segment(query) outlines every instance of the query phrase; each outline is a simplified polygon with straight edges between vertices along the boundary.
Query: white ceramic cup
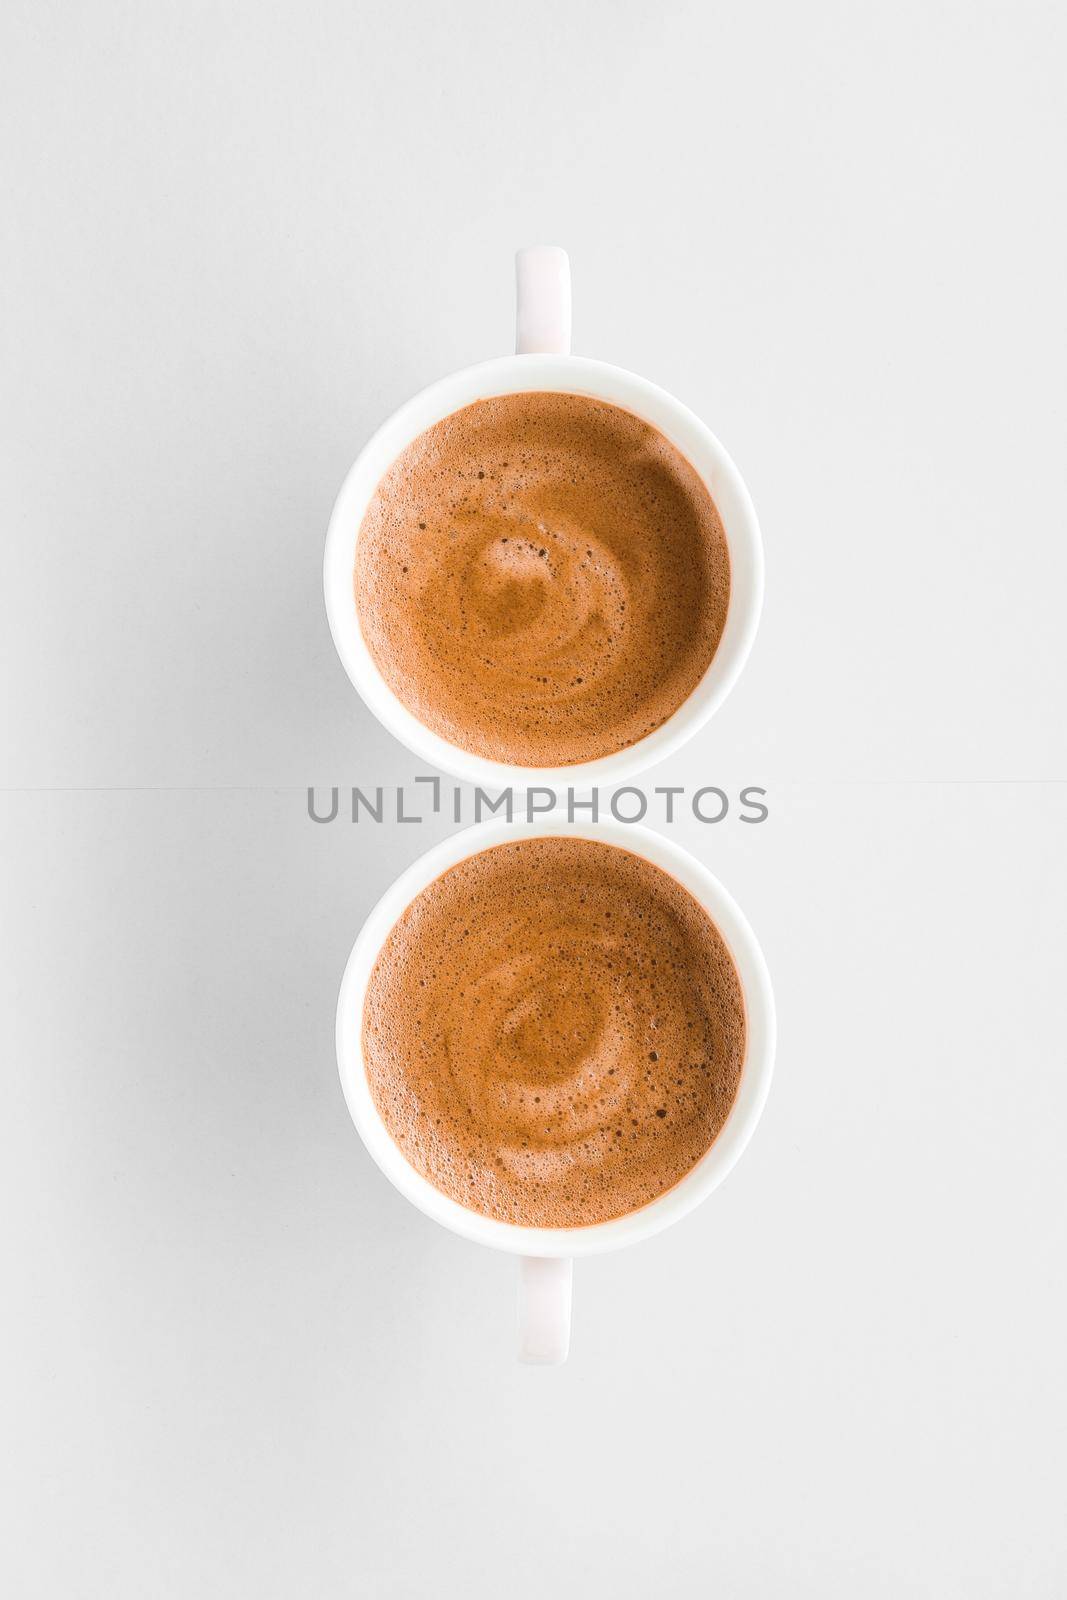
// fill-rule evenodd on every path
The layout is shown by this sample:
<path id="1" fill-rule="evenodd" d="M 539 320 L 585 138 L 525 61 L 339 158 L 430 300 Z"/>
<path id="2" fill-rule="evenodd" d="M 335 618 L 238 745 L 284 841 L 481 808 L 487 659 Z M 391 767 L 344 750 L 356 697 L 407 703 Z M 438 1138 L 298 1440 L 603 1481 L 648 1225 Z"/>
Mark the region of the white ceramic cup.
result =
<path id="1" fill-rule="evenodd" d="M 769 975 L 759 945 L 743 913 L 717 879 L 690 854 L 649 828 L 615 822 L 569 821 L 561 810 L 531 824 L 493 820 L 459 832 L 425 854 L 396 880 L 367 918 L 350 955 L 339 993 L 336 1027 L 339 1072 L 348 1109 L 369 1152 L 389 1180 L 427 1216 L 466 1238 L 520 1256 L 519 1353 L 523 1361 L 555 1365 L 566 1359 L 569 1345 L 573 1258 L 617 1249 L 649 1237 L 685 1216 L 720 1184 L 742 1153 L 762 1112 L 771 1081 L 775 1039 L 774 1003 Z M 361 1046 L 364 1002 L 370 975 L 385 939 L 412 899 L 458 861 L 516 837 L 580 836 L 619 846 L 645 858 L 674 877 L 711 916 L 731 952 L 743 989 L 748 1026 L 740 1088 L 722 1130 L 706 1154 L 679 1183 L 642 1209 L 601 1224 L 565 1229 L 524 1227 L 489 1218 L 450 1199 L 413 1168 L 387 1130 L 370 1093 Z"/>
<path id="2" fill-rule="evenodd" d="M 585 789 L 622 782 L 669 755 L 705 723 L 724 700 L 741 671 L 756 632 L 763 594 L 763 552 L 755 511 L 740 474 L 716 437 L 687 407 L 659 387 L 624 369 L 570 354 L 571 297 L 568 258 L 560 248 L 540 246 L 518 252 L 516 354 L 464 369 L 424 389 L 393 415 L 364 447 L 346 478 L 335 503 L 328 530 L 324 566 L 325 603 L 334 643 L 349 677 L 371 711 L 410 750 L 433 767 L 489 790 L 536 785 Z M 378 483 L 395 459 L 419 434 L 452 413 L 482 398 L 533 390 L 588 395 L 627 409 L 655 427 L 679 449 L 707 484 L 722 519 L 730 553 L 731 589 L 726 624 L 713 660 L 690 696 L 664 724 L 629 748 L 596 760 L 559 768 L 526 767 L 495 761 L 468 752 L 432 732 L 402 704 L 379 672 L 360 630 L 354 599 L 355 548 L 360 524 Z"/>

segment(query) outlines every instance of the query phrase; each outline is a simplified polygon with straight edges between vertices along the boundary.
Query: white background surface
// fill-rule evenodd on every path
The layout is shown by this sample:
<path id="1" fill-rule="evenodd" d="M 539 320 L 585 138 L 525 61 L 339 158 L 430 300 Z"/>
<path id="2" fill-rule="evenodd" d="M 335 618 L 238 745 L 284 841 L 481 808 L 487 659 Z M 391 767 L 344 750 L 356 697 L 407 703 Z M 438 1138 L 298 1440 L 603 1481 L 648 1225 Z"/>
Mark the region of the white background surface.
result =
<path id="1" fill-rule="evenodd" d="M 9 4 L 0 23 L 4 299 L 0 307 L 2 836 L 0 1209 L 5 1256 L 0 1588 L 22 1597 L 624 1597 L 1062 1596 L 1066 1588 L 1063 1256 L 1065 1072 L 1064 395 L 1064 13 L 1055 5 L 396 4 Z M 694 406 L 733 452 L 760 509 L 769 565 L 764 626 L 741 684 L 709 730 L 651 781 L 769 788 L 767 825 L 675 828 L 737 895 L 760 935 L 777 985 L 779 1070 L 763 1125 L 738 1171 L 698 1214 L 646 1246 L 579 1266 L 572 1362 L 558 1372 L 513 1363 L 513 1265 L 437 1230 L 385 1185 L 350 1128 L 335 1076 L 331 1008 L 348 947 L 377 894 L 447 823 L 388 830 L 308 822 L 305 786 L 408 782 L 418 768 L 363 712 L 331 650 L 320 598 L 321 539 L 340 478 L 375 423 L 425 381 L 511 344 L 513 248 L 543 239 L 572 253 L 576 350 L 635 368 Z"/>

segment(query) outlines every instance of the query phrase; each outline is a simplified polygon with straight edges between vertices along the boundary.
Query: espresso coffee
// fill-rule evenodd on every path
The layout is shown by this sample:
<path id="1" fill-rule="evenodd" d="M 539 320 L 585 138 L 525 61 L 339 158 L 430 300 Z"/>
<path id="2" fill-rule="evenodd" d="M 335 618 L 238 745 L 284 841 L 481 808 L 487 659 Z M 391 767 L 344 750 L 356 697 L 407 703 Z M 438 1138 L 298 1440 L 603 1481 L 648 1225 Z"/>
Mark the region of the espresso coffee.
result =
<path id="1" fill-rule="evenodd" d="M 720 643 L 730 598 L 730 562 L 722 521 L 707 487 L 689 462 L 654 428 L 626 410 L 582 395 L 519 392 L 477 402 L 435 424 L 405 449 L 379 482 L 358 533 L 354 580 L 362 636 L 387 685 L 420 721 L 452 744 L 483 757 L 524 766 L 565 766 L 606 756 L 633 745 L 671 717 L 701 681 Z"/>
<path id="2" fill-rule="evenodd" d="M 542 1228 L 602 1223 L 642 1208 L 686 1176 L 716 1140 L 738 1091 L 745 1051 L 746 1023 L 742 987 L 726 944 L 708 914 L 676 880 L 641 856 L 597 841 L 572 836 L 525 839 L 499 845 L 454 865 L 419 894 L 390 931 L 370 977 L 363 1014 L 362 1053 L 372 1097 L 389 1132 L 408 1161 L 444 1195 L 491 1218 Z"/>

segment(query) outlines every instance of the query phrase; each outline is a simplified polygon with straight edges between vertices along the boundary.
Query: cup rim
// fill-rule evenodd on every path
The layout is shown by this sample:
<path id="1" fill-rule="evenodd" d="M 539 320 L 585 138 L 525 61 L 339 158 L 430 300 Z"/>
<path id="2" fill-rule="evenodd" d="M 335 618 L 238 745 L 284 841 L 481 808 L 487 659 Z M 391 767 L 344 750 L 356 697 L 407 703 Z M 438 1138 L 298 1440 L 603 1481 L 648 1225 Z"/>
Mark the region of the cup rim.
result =
<path id="1" fill-rule="evenodd" d="M 392 414 L 359 452 L 338 493 L 329 521 L 324 558 L 324 591 L 327 616 L 335 647 L 352 684 L 376 718 L 416 756 L 454 777 L 493 791 L 540 786 L 581 790 L 627 780 L 671 755 L 708 721 L 732 689 L 750 652 L 762 607 L 764 572 L 762 543 L 755 509 L 740 473 L 719 440 L 694 412 L 661 387 L 623 368 L 589 358 L 557 354 L 508 355 L 460 369 L 423 389 Z M 557 767 L 529 767 L 494 760 L 462 749 L 428 728 L 403 704 L 383 678 L 361 634 L 353 591 L 356 541 L 364 513 L 385 470 L 419 433 L 466 405 L 502 394 L 535 391 L 583 394 L 627 408 L 652 425 L 680 450 L 707 485 L 722 519 L 731 562 L 731 593 L 723 635 L 703 677 L 672 716 L 634 745 L 592 761 Z"/>
<path id="2" fill-rule="evenodd" d="M 586 819 L 571 821 L 561 807 L 531 824 L 497 818 L 459 831 L 426 852 L 392 883 L 366 918 L 348 958 L 339 991 L 336 1015 L 336 1050 L 342 1089 L 353 1122 L 373 1160 L 398 1190 L 430 1218 L 469 1240 L 514 1254 L 553 1257 L 577 1257 L 611 1251 L 648 1238 L 687 1215 L 727 1177 L 751 1138 L 767 1100 L 773 1069 L 776 1027 L 770 976 L 755 934 L 739 906 L 717 878 L 692 854 L 644 825 Z M 724 1125 L 703 1158 L 678 1183 L 644 1207 L 609 1221 L 572 1228 L 537 1228 L 503 1222 L 464 1207 L 440 1191 L 409 1163 L 383 1123 L 370 1091 L 362 1051 L 363 1012 L 369 979 L 381 947 L 401 914 L 422 889 L 459 861 L 515 838 L 578 836 L 622 847 L 662 868 L 693 895 L 714 921 L 730 951 L 741 982 L 746 1010 L 746 1047 L 739 1089 Z"/>

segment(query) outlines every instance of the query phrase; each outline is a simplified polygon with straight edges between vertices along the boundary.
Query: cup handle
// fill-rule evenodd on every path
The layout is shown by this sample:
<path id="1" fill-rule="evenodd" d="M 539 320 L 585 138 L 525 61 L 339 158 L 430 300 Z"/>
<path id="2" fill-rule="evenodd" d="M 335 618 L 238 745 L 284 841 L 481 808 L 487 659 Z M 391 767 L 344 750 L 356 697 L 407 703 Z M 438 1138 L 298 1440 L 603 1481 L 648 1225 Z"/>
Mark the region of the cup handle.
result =
<path id="1" fill-rule="evenodd" d="M 522 1257 L 519 1261 L 518 1321 L 519 1325 L 519 1361 L 527 1364 L 558 1365 L 566 1361 L 569 1349 L 572 1299 L 573 1261 L 567 1258 Z"/>
<path id="2" fill-rule="evenodd" d="M 569 260 L 565 250 L 552 246 L 534 246 L 519 250 L 516 255 L 516 354 L 539 353 L 571 354 L 571 288 Z"/>

